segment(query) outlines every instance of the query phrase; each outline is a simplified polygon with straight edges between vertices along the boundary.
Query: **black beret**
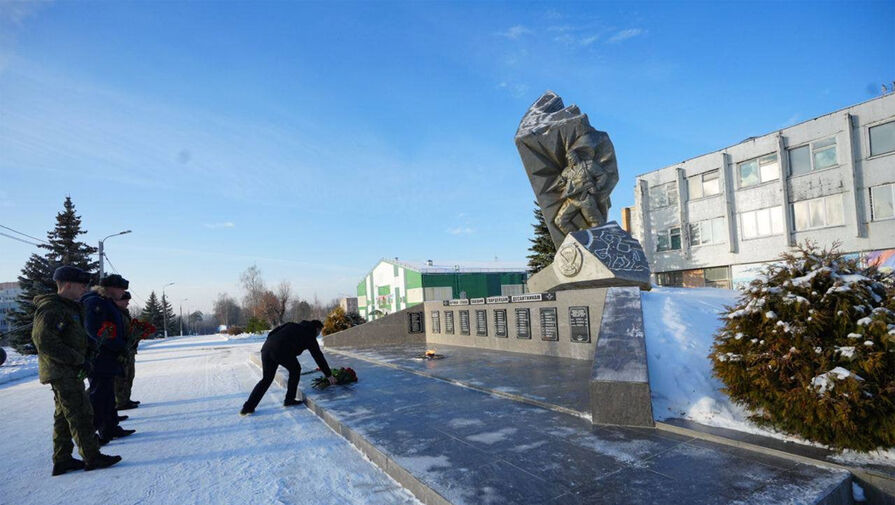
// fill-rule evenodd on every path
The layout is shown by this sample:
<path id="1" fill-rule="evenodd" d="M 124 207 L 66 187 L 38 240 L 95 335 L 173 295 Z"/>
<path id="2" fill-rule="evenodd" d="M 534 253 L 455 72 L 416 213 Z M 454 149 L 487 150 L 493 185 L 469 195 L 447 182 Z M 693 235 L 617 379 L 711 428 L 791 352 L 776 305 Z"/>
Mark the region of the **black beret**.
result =
<path id="1" fill-rule="evenodd" d="M 63 282 L 72 282 L 84 284 L 89 284 L 91 280 L 91 275 L 88 273 L 76 267 L 67 265 L 59 267 L 54 271 L 53 278 L 54 281 Z"/>
<path id="2" fill-rule="evenodd" d="M 128 289 L 129 285 L 129 281 L 120 275 L 116 274 L 112 274 L 105 277 L 100 281 L 100 286 L 105 287 L 110 287 L 124 289 Z"/>
<path id="3" fill-rule="evenodd" d="M 130 300 L 132 297 L 129 291 L 125 291 L 121 297 L 120 299 L 123 300 Z"/>

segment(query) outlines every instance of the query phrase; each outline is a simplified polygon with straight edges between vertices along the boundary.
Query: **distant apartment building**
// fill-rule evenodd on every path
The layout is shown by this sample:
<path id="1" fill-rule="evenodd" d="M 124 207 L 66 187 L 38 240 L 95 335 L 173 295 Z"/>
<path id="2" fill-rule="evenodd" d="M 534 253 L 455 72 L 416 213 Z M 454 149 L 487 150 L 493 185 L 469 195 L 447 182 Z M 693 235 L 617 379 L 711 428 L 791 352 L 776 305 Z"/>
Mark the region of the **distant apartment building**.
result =
<path id="1" fill-rule="evenodd" d="M 10 317 L 11 312 L 15 310 L 18 306 L 17 298 L 22 291 L 17 282 L 4 282 L 0 284 L 0 334 L 5 333 L 11 328 Z"/>
<path id="2" fill-rule="evenodd" d="M 359 314 L 369 320 L 420 304 L 426 301 L 522 294 L 526 291 L 525 284 L 528 277 L 527 268 L 471 268 L 458 265 L 448 266 L 437 266 L 430 260 L 424 264 L 382 259 L 364 278 L 357 286 L 357 301 Z"/>
<path id="3" fill-rule="evenodd" d="M 358 301 L 357 297 L 345 297 L 339 299 L 339 305 L 347 314 L 354 313 L 358 313 Z"/>
<path id="4" fill-rule="evenodd" d="M 825 247 L 838 241 L 840 250 L 862 260 L 895 267 L 895 94 L 889 94 L 765 135 L 750 138 L 738 144 L 637 176 L 632 228 L 647 254 L 655 281 L 658 285 L 740 287 L 756 277 L 760 269 L 796 244 L 810 239 Z"/>

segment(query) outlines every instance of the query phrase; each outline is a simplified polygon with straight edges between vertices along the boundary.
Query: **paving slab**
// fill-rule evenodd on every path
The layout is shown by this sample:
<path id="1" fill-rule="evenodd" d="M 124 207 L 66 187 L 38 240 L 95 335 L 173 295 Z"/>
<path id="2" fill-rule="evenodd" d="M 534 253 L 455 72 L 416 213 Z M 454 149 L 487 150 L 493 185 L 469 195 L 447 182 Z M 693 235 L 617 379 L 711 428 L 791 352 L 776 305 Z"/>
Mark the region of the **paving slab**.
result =
<path id="1" fill-rule="evenodd" d="M 595 426 L 581 417 L 512 400 L 432 377 L 326 350 L 332 367 L 350 366 L 358 372 L 359 383 L 314 391 L 303 378 L 302 389 L 308 406 L 424 502 L 428 504 L 509 504 L 754 503 L 826 504 L 830 497 L 841 496 L 830 503 L 850 503 L 842 489 L 850 489 L 851 478 L 848 472 L 799 464 L 788 460 L 653 429 Z M 306 370 L 315 368 L 309 356 L 300 357 Z M 416 370 L 427 369 L 432 362 L 418 363 L 412 360 Z M 393 361 L 406 359 L 394 349 Z"/>

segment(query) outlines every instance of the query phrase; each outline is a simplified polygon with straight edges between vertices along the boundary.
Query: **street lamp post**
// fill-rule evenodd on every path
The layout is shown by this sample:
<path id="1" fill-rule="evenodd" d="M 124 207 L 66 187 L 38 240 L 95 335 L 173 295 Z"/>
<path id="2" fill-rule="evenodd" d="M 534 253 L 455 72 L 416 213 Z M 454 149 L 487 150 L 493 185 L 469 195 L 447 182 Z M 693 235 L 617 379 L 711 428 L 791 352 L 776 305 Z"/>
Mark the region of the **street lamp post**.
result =
<path id="1" fill-rule="evenodd" d="M 99 265 L 99 278 L 102 279 L 104 272 L 104 241 L 112 237 L 126 234 L 131 233 L 131 230 L 127 230 L 114 234 L 108 236 L 99 241 L 98 245 Z"/>
<path id="2" fill-rule="evenodd" d="M 166 338 L 168 337 L 167 318 L 167 311 L 165 305 L 166 300 L 164 290 L 168 287 L 174 284 L 174 281 L 163 286 L 162 291 L 163 296 L 162 297 L 163 324 L 164 328 L 164 337 Z"/>

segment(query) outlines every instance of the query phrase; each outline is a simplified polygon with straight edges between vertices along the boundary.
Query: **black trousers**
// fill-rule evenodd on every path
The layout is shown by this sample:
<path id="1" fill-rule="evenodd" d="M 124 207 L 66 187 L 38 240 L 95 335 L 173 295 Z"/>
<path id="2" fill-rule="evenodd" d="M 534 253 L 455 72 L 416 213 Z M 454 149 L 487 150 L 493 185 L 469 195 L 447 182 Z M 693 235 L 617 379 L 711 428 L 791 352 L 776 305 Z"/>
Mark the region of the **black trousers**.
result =
<path id="1" fill-rule="evenodd" d="M 282 366 L 289 371 L 289 376 L 287 384 L 286 401 L 294 400 L 297 393 L 297 389 L 301 374 L 301 369 L 296 356 L 282 357 L 284 356 L 276 356 L 274 353 L 262 351 L 261 355 L 262 359 L 262 378 L 253 389 L 248 399 L 245 403 L 243 409 L 247 411 L 253 411 L 257 406 L 263 396 L 269 388 L 273 381 L 278 367 Z"/>
<path id="2" fill-rule="evenodd" d="M 97 375 L 89 378 L 89 394 L 90 400 L 94 413 L 94 426 L 97 430 L 101 438 L 111 438 L 115 431 L 118 425 L 116 404 L 115 403 L 114 376 L 99 376 Z"/>

